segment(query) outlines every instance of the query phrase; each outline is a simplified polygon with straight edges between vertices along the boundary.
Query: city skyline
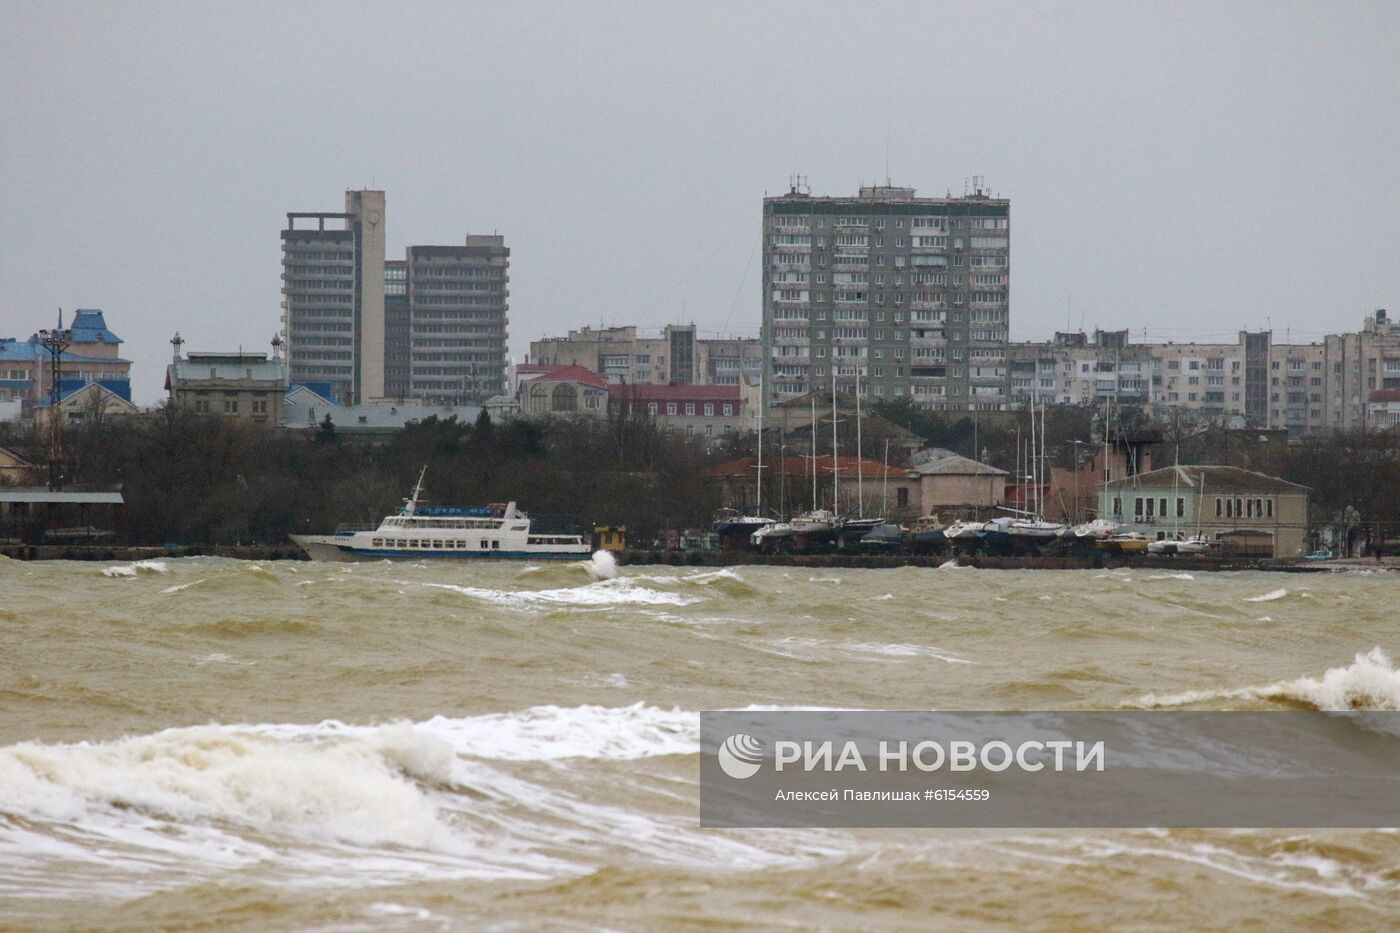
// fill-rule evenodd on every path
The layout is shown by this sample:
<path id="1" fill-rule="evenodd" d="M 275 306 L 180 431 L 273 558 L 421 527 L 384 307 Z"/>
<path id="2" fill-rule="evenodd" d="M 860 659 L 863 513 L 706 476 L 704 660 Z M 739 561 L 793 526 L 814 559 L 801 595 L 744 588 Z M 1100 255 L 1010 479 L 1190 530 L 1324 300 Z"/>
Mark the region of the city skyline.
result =
<path id="1" fill-rule="evenodd" d="M 1089 5 L 1053 10 L 892 6 L 886 16 L 908 27 L 888 31 L 831 7 L 711 7 L 699 12 L 639 16 L 639 6 L 563 7 L 543 25 L 521 11 L 418 7 L 411 19 L 386 8 L 358 7 L 351 18 L 265 5 L 256 16 L 152 4 L 111 10 L 62 4 L 16 8 L 0 48 L 0 72 L 16 93 L 0 104 L 9 131 L 0 148 L 7 236 L 0 254 L 2 332 L 22 337 L 57 308 L 100 307 L 122 324 L 140 405 L 155 402 L 174 330 L 205 349 L 263 346 L 280 327 L 277 236 L 286 214 L 353 187 L 390 192 L 389 256 L 417 242 L 457 243 L 465 231 L 500 232 L 512 249 L 510 356 L 520 359 L 530 341 L 583 325 L 695 323 L 700 332 L 757 336 L 761 317 L 759 204 L 802 173 L 821 196 L 889 180 L 929 195 L 958 194 L 973 174 L 1017 204 L 1017 278 L 1011 297 L 1013 342 L 1096 325 L 1158 340 L 1227 340 L 1236 331 L 1269 329 L 1295 343 L 1354 328 L 1362 315 L 1400 303 L 1398 176 L 1400 67 L 1390 53 L 1400 10 L 1380 3 L 1317 8 L 1232 4 L 1203 22 L 1170 9 L 1127 11 Z M 327 61 L 403 58 L 413 49 L 412 65 L 338 70 Z M 424 37 L 414 24 L 427 17 L 436 27 Z M 947 29 L 963 42 L 930 41 Z"/>

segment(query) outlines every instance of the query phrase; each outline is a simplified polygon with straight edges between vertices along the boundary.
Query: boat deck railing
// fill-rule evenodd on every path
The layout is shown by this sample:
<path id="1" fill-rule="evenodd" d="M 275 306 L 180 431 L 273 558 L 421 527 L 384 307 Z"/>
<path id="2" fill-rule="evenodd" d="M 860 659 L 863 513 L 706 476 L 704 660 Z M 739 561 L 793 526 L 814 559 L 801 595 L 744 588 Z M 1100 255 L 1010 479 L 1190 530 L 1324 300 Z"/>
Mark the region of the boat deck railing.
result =
<path id="1" fill-rule="evenodd" d="M 335 535 L 346 535 L 358 532 L 374 531 L 381 527 L 377 524 L 355 523 L 344 523 L 337 526 L 335 530 Z"/>

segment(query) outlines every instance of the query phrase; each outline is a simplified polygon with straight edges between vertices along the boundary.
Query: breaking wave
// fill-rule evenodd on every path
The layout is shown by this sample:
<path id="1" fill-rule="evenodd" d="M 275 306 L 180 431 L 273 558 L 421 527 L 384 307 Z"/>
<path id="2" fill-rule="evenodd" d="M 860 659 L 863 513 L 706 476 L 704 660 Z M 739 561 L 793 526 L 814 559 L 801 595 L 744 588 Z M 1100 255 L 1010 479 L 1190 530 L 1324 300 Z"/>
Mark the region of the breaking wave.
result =
<path id="1" fill-rule="evenodd" d="M 1321 677 L 1302 677 L 1266 685 L 1224 690 L 1200 690 L 1160 696 L 1151 694 L 1140 697 L 1134 705 L 1149 708 L 1163 708 L 1189 705 L 1207 701 L 1232 699 L 1282 702 L 1327 711 L 1364 710 L 1400 710 L 1400 675 L 1387 654 L 1378 647 L 1364 653 L 1358 653 L 1350 665 L 1328 669 Z"/>
<path id="2" fill-rule="evenodd" d="M 169 571 L 169 567 L 164 561 L 154 560 L 143 560 L 127 565 L 121 565 L 106 567 L 101 570 L 103 576 L 114 578 L 136 577 L 140 573 L 165 573 Z"/>

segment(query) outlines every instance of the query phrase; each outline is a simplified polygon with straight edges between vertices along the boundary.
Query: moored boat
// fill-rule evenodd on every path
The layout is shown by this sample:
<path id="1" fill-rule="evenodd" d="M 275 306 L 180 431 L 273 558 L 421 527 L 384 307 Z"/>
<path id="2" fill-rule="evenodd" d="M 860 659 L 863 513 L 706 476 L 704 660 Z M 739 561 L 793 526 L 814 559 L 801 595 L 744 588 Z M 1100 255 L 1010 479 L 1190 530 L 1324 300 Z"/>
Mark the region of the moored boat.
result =
<path id="1" fill-rule="evenodd" d="M 375 527 L 343 527 L 330 535 L 292 535 L 288 536 L 314 560 L 335 561 L 438 558 L 475 559 L 581 560 L 590 557 L 592 551 L 579 535 L 532 534 L 530 518 L 512 502 L 479 508 L 449 508 L 420 506 L 423 477 L 421 473 L 416 486 L 398 513 L 387 516 Z"/>

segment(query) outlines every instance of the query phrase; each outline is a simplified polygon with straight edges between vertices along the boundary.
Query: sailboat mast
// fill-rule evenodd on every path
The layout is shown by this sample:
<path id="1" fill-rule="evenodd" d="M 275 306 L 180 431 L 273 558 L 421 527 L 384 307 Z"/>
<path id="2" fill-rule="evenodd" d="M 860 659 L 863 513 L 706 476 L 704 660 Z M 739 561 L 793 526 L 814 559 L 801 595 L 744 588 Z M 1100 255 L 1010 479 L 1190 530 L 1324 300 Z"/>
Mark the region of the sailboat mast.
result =
<path id="1" fill-rule="evenodd" d="M 861 392 L 859 368 L 858 367 L 855 383 L 857 450 L 857 479 L 858 517 L 863 519 L 863 453 L 861 429 Z"/>
<path id="2" fill-rule="evenodd" d="M 888 473 L 889 451 L 890 438 L 885 439 L 883 463 L 882 494 L 881 513 L 888 516 Z"/>
<path id="3" fill-rule="evenodd" d="M 762 481 L 763 459 L 763 406 L 760 401 L 756 414 L 757 430 L 757 451 L 756 482 L 757 493 L 756 514 L 762 515 Z M 759 398 L 763 398 L 763 385 L 762 376 L 760 372 L 759 383 Z"/>
<path id="4" fill-rule="evenodd" d="M 815 389 L 814 386 L 810 397 L 811 409 L 811 455 L 810 459 L 812 490 L 812 509 L 816 511 L 819 507 L 817 495 L 817 424 L 815 400 Z"/>
<path id="5" fill-rule="evenodd" d="M 1021 431 L 1019 423 L 1017 425 L 1015 463 L 1015 477 L 1017 485 L 1021 484 L 1024 478 L 1022 474 L 1022 446 Z"/>
<path id="6" fill-rule="evenodd" d="M 837 423 L 836 382 L 836 368 L 835 361 L 833 359 L 832 372 L 832 445 L 833 482 L 833 513 L 839 513 L 839 475 Z"/>
<path id="7" fill-rule="evenodd" d="M 1031 499 L 1032 511 L 1034 511 L 1036 492 L 1036 482 L 1037 476 L 1035 466 L 1035 458 L 1036 414 L 1035 401 L 1033 397 L 1031 407 L 1031 428 L 1030 447 L 1028 461 L 1028 473 L 1032 488 L 1031 493 Z"/>

